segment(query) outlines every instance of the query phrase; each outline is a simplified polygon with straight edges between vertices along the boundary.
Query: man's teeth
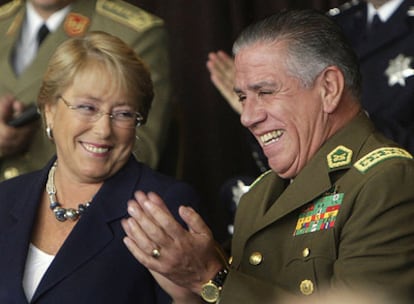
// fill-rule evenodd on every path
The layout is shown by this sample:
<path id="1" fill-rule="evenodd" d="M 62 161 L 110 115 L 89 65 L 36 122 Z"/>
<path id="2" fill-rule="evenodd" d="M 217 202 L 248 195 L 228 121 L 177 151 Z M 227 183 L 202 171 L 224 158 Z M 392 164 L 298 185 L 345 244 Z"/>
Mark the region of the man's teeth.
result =
<path id="1" fill-rule="evenodd" d="M 282 136 L 283 132 L 282 130 L 275 130 L 273 131 L 260 136 L 260 139 L 262 143 L 266 145 L 267 144 L 272 143 L 270 142 L 276 141 Z"/>
<path id="2" fill-rule="evenodd" d="M 86 149 L 87 150 L 90 152 L 95 153 L 104 153 L 108 152 L 109 149 L 108 148 L 98 147 L 91 145 L 86 144 L 84 145 Z"/>

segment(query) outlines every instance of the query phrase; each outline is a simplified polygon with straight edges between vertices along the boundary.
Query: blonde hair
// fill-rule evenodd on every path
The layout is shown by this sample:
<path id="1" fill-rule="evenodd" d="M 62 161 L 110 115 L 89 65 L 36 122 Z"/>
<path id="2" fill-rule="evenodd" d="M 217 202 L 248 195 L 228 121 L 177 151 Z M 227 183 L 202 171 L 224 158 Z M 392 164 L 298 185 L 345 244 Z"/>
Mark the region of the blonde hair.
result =
<path id="1" fill-rule="evenodd" d="M 48 64 L 38 96 L 38 106 L 42 113 L 46 104 L 57 102 L 58 96 L 73 83 L 74 79 L 78 73 L 87 72 L 87 69 L 98 66 L 103 68 L 110 73 L 111 79 L 114 83 L 115 87 L 126 93 L 126 96 L 136 103 L 137 111 L 144 117 L 143 124 L 146 121 L 154 95 L 152 82 L 150 73 L 144 63 L 130 47 L 120 39 L 107 33 L 99 31 L 92 31 L 81 37 L 72 38 L 67 40 L 57 47 Z"/>

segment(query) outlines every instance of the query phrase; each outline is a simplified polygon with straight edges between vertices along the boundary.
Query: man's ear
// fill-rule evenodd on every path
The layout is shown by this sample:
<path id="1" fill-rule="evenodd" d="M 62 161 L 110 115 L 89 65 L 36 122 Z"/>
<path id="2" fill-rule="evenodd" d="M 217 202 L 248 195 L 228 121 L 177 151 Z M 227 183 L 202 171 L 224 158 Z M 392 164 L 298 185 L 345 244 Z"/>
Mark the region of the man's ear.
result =
<path id="1" fill-rule="evenodd" d="M 324 112 L 329 114 L 334 112 L 338 106 L 342 98 L 343 94 L 345 80 L 343 74 L 339 68 L 335 66 L 329 66 L 323 70 L 319 77 L 323 107 Z"/>

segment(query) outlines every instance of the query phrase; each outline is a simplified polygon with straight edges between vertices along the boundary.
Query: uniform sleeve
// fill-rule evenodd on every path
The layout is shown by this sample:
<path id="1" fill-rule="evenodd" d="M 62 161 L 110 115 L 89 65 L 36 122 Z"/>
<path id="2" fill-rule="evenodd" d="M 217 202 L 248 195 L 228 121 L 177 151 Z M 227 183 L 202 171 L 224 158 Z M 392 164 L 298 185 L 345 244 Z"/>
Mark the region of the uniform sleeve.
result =
<path id="1" fill-rule="evenodd" d="M 161 152 L 164 148 L 171 119 L 171 115 L 172 107 L 170 97 L 171 84 L 170 83 L 170 66 L 168 50 L 169 50 L 166 30 L 162 24 L 157 24 L 149 28 L 132 43 L 132 46 L 137 53 L 149 67 L 154 86 L 154 91 L 155 95 L 147 122 L 144 126 L 140 127 L 137 132 L 138 139 L 137 139 L 135 152 L 137 159 L 147 164 L 152 168 L 156 168 L 160 157 Z"/>
<path id="2" fill-rule="evenodd" d="M 362 186 L 355 200 L 354 207 L 347 221 L 343 226 L 338 243 L 338 256 L 334 266 L 334 272 L 332 282 L 333 286 L 343 286 L 355 288 L 363 286 L 370 289 L 381 290 L 388 288 L 391 293 L 404 293 L 411 290 L 414 285 L 414 194 L 412 182 L 414 181 L 414 171 L 411 160 L 397 162 L 391 161 L 391 165 L 382 167 L 370 176 Z"/>

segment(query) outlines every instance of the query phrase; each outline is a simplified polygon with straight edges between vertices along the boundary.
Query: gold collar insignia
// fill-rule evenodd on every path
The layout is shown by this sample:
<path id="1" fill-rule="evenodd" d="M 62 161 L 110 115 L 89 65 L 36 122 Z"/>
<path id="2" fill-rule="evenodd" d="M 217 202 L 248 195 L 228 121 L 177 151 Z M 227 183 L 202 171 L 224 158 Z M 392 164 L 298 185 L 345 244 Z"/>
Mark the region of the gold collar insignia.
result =
<path id="1" fill-rule="evenodd" d="M 327 159 L 328 167 L 331 169 L 333 169 L 349 165 L 351 163 L 353 151 L 346 147 L 342 145 L 339 145 L 327 155 Z"/>

